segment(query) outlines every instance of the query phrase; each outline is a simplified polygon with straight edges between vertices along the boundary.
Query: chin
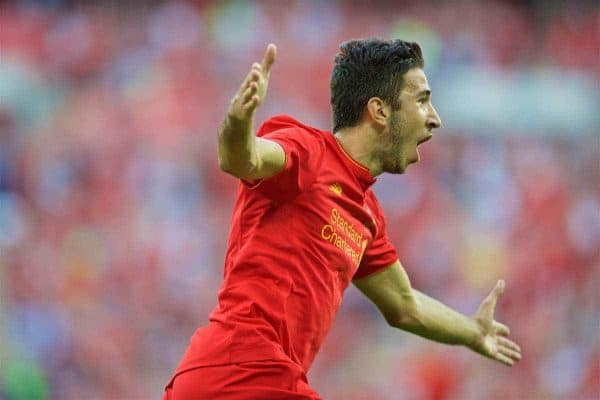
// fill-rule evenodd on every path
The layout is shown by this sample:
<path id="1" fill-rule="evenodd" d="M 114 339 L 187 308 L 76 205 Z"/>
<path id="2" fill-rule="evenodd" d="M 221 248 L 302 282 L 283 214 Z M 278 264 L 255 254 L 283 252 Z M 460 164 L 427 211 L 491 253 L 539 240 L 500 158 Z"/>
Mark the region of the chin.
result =
<path id="1" fill-rule="evenodd" d="M 390 161 L 384 169 L 384 173 L 385 172 L 393 174 L 404 174 L 409 165 L 417 161 L 411 161 L 403 159 L 396 159 L 394 160 L 390 160 Z"/>
<path id="2" fill-rule="evenodd" d="M 419 160 L 415 160 L 399 164 L 397 168 L 398 172 L 395 173 L 401 174 L 405 173 L 409 166 L 413 164 L 415 164 L 419 162 Z"/>
<path id="3" fill-rule="evenodd" d="M 403 163 L 399 163 L 394 166 L 394 167 L 389 169 L 387 172 L 394 174 L 404 174 L 408 166 L 408 165 Z"/>

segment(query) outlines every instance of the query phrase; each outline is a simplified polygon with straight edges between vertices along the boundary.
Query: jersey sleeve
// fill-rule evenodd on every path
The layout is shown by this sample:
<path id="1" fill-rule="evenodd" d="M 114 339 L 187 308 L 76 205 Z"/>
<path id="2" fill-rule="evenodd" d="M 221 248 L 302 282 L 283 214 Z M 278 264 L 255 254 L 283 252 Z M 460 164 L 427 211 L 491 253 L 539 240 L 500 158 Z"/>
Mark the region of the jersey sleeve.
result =
<path id="1" fill-rule="evenodd" d="M 399 259 L 396 251 L 387 234 L 385 219 L 379 204 L 372 192 L 369 192 L 370 195 L 367 201 L 376 225 L 376 234 L 369 246 L 366 249 L 359 266 L 352 279 L 360 279 L 382 270 L 390 266 Z"/>
<path id="2" fill-rule="evenodd" d="M 252 181 L 241 180 L 247 189 L 257 191 L 274 200 L 288 200 L 308 189 L 317 177 L 325 147 L 322 135 L 319 131 L 305 127 L 290 118 L 274 117 L 264 122 L 257 132 L 257 136 L 276 142 L 281 146 L 285 153 L 285 162 L 283 170 L 271 177 Z"/>

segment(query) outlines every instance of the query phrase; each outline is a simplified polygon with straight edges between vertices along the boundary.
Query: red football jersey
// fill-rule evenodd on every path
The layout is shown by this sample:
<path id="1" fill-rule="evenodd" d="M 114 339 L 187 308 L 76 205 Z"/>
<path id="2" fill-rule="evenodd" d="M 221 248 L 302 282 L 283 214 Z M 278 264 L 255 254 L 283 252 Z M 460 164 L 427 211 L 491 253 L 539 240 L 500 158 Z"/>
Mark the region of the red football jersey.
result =
<path id="1" fill-rule="evenodd" d="M 209 317 L 210 323 L 196 331 L 176 374 L 196 367 L 262 360 L 291 360 L 308 370 L 330 327 L 341 302 L 343 293 L 352 279 L 363 277 L 390 266 L 398 257 L 386 234 L 384 218 L 375 196 L 370 187 L 375 181 L 368 169 L 351 159 L 331 133 L 306 126 L 287 116 L 277 116 L 266 121 L 260 128 L 257 135 L 279 143 L 285 151 L 285 168 L 275 176 L 253 183 L 241 182 L 234 209 L 224 270 L 224 281 L 218 295 L 218 304 Z"/>

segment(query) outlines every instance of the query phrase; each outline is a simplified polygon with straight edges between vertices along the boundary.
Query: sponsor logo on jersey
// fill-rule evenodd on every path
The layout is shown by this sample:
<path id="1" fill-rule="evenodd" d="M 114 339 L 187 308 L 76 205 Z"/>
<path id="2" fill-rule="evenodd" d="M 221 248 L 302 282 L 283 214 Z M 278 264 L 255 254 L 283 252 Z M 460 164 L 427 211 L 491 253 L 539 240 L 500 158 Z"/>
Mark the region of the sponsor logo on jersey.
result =
<path id="1" fill-rule="evenodd" d="M 330 243 L 341 250 L 352 262 L 358 268 L 368 242 L 358 230 L 355 226 L 342 216 L 338 209 L 333 208 L 330 213 L 330 220 L 322 226 L 320 234 L 322 239 Z"/>

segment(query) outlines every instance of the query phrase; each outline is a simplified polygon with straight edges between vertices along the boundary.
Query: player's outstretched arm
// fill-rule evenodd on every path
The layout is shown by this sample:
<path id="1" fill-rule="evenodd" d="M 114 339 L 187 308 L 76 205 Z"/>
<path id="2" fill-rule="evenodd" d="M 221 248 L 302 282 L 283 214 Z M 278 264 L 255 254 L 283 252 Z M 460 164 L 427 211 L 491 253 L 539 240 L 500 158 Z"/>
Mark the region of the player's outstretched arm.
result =
<path id="1" fill-rule="evenodd" d="M 250 180 L 270 177 L 283 169 L 285 161 L 285 154 L 282 148 L 275 142 L 256 137 L 253 128 L 253 119 L 255 112 L 266 96 L 270 71 L 275 60 L 276 48 L 274 44 L 269 44 L 261 63 L 253 63 L 251 68 L 237 92 L 231 100 L 227 114 L 219 132 L 218 143 L 218 154 L 220 169 L 238 178 Z"/>
<path id="2" fill-rule="evenodd" d="M 441 343 L 464 345 L 478 353 L 509 366 L 520 360 L 521 352 L 519 346 L 508 338 L 509 331 L 508 327 L 494 320 L 495 305 L 504 288 L 504 281 L 499 281 L 496 286 L 481 304 L 476 314 L 472 317 L 467 317 L 436 300 L 412 288 L 407 275 L 398 260 L 393 265 L 379 273 L 357 280 L 353 283 L 378 307 L 390 325 Z"/>

